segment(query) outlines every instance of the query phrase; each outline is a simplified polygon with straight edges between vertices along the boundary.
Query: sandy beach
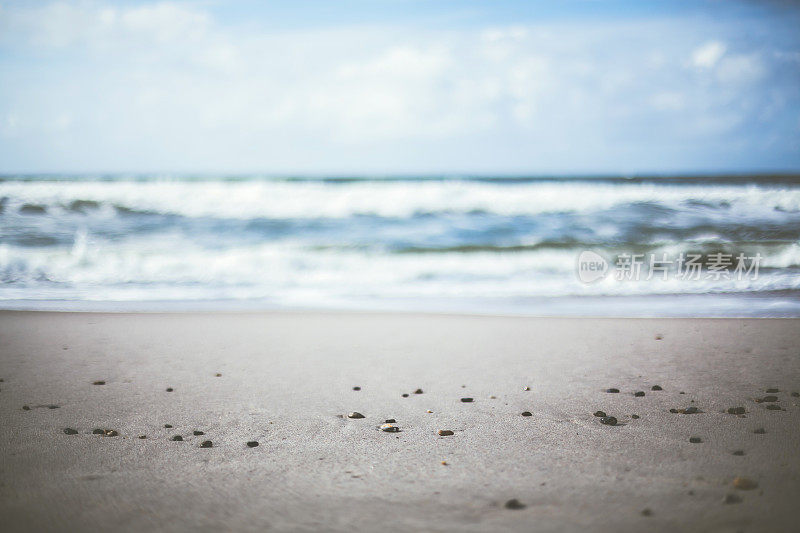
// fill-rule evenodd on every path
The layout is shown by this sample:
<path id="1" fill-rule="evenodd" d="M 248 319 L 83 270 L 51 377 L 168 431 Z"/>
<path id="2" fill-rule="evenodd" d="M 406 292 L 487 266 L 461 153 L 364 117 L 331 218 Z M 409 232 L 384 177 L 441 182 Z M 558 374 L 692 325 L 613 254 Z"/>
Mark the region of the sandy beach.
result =
<path id="1" fill-rule="evenodd" d="M 377 531 L 794 531 L 800 518 L 800 320 L 790 319 L 589 319 L 306 312 L 158 314 L 0 312 L 0 523 L 4 531 L 65 531 L 105 529 L 120 531 Z M 395 419 L 398 433 L 379 430 L 386 419 Z M 601 423 L 597 410 L 617 419 L 616 425 Z M 743 416 L 726 412 L 742 406 Z"/>

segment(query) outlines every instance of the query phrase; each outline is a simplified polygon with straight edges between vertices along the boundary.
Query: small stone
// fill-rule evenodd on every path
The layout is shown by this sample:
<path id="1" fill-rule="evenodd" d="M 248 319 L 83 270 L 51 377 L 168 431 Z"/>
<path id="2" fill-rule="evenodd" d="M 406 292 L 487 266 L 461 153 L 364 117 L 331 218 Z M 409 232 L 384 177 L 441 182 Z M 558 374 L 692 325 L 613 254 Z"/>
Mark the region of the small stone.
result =
<path id="1" fill-rule="evenodd" d="M 434 412 L 431 410 L 426 410 L 426 413 L 431 414 Z"/>
<path id="2" fill-rule="evenodd" d="M 384 420 L 386 421 L 384 422 L 389 424 L 393 423 L 396 423 L 396 420 L 392 418 Z"/>
<path id="3" fill-rule="evenodd" d="M 183 440 L 182 436 L 178 435 L 176 435 L 171 438 L 172 441 L 183 441 Z"/>
<path id="4" fill-rule="evenodd" d="M 107 383 L 104 381 L 95 381 L 94 380 L 93 385 L 104 385 Z"/>
<path id="5" fill-rule="evenodd" d="M 651 388 L 652 391 L 661 391 L 663 390 L 661 386 L 657 385 L 653 385 Z"/>
<path id="6" fill-rule="evenodd" d="M 489 399 L 496 399 L 496 396 L 492 395 L 491 396 L 490 394 Z"/>
<path id="7" fill-rule="evenodd" d="M 409 397 L 409 394 L 405 393 L 404 392 L 401 396 L 405 398 Z"/>
<path id="8" fill-rule="evenodd" d="M 137 438 L 141 439 L 145 439 L 147 438 L 146 435 L 141 435 Z"/>
<path id="9" fill-rule="evenodd" d="M 766 406 L 766 409 L 771 410 L 781 410 L 783 409 L 779 406 L 774 404 L 770 404 Z"/>
<path id="10" fill-rule="evenodd" d="M 204 433 L 203 431 L 195 430 L 194 432 L 193 430 L 193 435 L 197 436 L 204 435 Z"/>
<path id="11" fill-rule="evenodd" d="M 92 432 L 92 434 L 97 434 L 102 435 L 106 432 L 102 429 L 97 428 L 99 429 L 94 429 Z"/>
<path id="12" fill-rule="evenodd" d="M 26 405 L 25 404 L 22 408 L 22 409 L 27 411 L 30 410 L 30 407 Z"/>
<path id="13" fill-rule="evenodd" d="M 767 396 L 763 397 L 761 401 L 764 402 L 768 403 L 777 402 L 778 400 L 777 396 L 771 395 L 769 396 Z"/>
<path id="14" fill-rule="evenodd" d="M 399 428 L 389 423 L 385 423 L 380 426 L 381 431 L 388 432 L 398 432 Z"/>
<path id="15" fill-rule="evenodd" d="M 699 437 L 690 437 L 689 440 L 690 443 L 702 443 L 702 439 Z"/>
<path id="16" fill-rule="evenodd" d="M 677 413 L 679 412 L 678 409 L 672 408 L 668 411 L 671 413 Z"/>
<path id="17" fill-rule="evenodd" d="M 766 392 L 769 394 L 779 393 L 780 392 L 779 389 L 775 388 L 771 388 L 766 390 Z"/>
<path id="18" fill-rule="evenodd" d="M 168 428 L 172 428 L 174 427 L 170 424 L 166 424 L 165 423 L 164 428 L 170 429 Z"/>
<path id="19" fill-rule="evenodd" d="M 515 510 L 519 510 L 523 509 L 527 506 L 526 505 L 521 503 L 519 500 L 515 499 L 509 499 L 504 505 L 505 509 Z"/>
<path id="20" fill-rule="evenodd" d="M 753 431 L 756 434 L 765 434 L 766 432 L 764 428 L 758 428 Z"/>
<path id="21" fill-rule="evenodd" d="M 438 433 L 439 436 L 450 436 L 454 435 L 454 432 L 450 430 L 439 430 Z"/>
<path id="22" fill-rule="evenodd" d="M 605 417 L 607 416 L 605 412 L 599 410 L 595 412 L 594 411 L 594 416 L 597 417 Z"/>
<path id="23" fill-rule="evenodd" d="M 175 390 L 171 387 L 170 387 L 165 390 L 168 392 L 172 392 Z"/>
<path id="24" fill-rule="evenodd" d="M 420 388 L 419 388 L 414 391 L 414 394 L 423 394 L 423 390 Z"/>
<path id="25" fill-rule="evenodd" d="M 646 508 L 642 510 L 641 513 L 644 516 L 652 516 L 653 513 L 651 509 L 647 508 Z"/>
<path id="26" fill-rule="evenodd" d="M 655 340 L 661 340 L 663 339 L 663 335 L 662 334 L 658 334 L 656 335 L 655 336 Z"/>
<path id="27" fill-rule="evenodd" d="M 361 389 L 361 387 L 359 386 L 354 386 L 353 389 L 355 391 L 360 391 Z"/>
<path id="28" fill-rule="evenodd" d="M 633 414 L 631 416 L 632 419 L 639 419 L 640 417 L 639 415 Z"/>
<path id="29" fill-rule="evenodd" d="M 792 398 L 793 397 L 800 397 L 800 392 L 795 392 L 797 391 L 791 393 Z"/>
<path id="30" fill-rule="evenodd" d="M 441 465 L 445 465 L 445 467 L 448 463 L 447 462 L 443 460 L 442 462 L 441 460 Z"/>
<path id="31" fill-rule="evenodd" d="M 521 413 L 521 416 L 525 417 L 529 417 L 532 416 L 532 413 L 528 411 L 525 411 Z"/>
<path id="32" fill-rule="evenodd" d="M 600 419 L 600 422 L 605 425 L 608 425 L 613 426 L 617 425 L 618 420 L 615 417 L 611 416 L 605 416 Z"/>
<path id="33" fill-rule="evenodd" d="M 119 435 L 117 431 L 110 429 L 106 429 L 105 431 L 104 429 L 102 434 L 107 437 L 115 437 Z"/>
<path id="34" fill-rule="evenodd" d="M 257 447 L 259 446 L 259 442 L 255 441 L 249 441 L 246 443 L 247 447 L 254 448 L 252 447 Z"/>
<path id="35" fill-rule="evenodd" d="M 72 428 L 66 428 L 62 431 L 67 435 L 74 435 L 78 434 L 78 431 Z"/>
<path id="36" fill-rule="evenodd" d="M 61 407 L 57 405 L 56 405 L 48 405 L 47 408 L 50 409 L 57 409 Z"/>
<path id="37" fill-rule="evenodd" d="M 743 407 L 730 407 L 732 408 L 728 408 L 727 413 L 730 414 L 738 415 L 745 414 L 745 408 Z"/>
<path id="38" fill-rule="evenodd" d="M 726 504 L 734 504 L 739 503 L 742 501 L 741 497 L 735 494 L 729 493 L 724 497 L 723 502 Z"/>
<path id="39" fill-rule="evenodd" d="M 698 408 L 694 407 L 695 406 L 691 406 L 683 410 L 683 413 L 686 414 L 694 414 L 699 412 Z"/>
<path id="40" fill-rule="evenodd" d="M 638 391 L 634 393 L 635 398 L 636 397 L 643 397 L 645 396 L 645 392 L 643 391 Z"/>
<path id="41" fill-rule="evenodd" d="M 529 386 L 526 386 L 522 389 L 525 391 L 529 391 L 531 390 Z"/>
<path id="42" fill-rule="evenodd" d="M 620 392 L 619 389 L 615 388 L 609 388 L 604 392 L 611 393 L 618 393 Z"/>
<path id="43" fill-rule="evenodd" d="M 683 395 L 686 393 L 682 391 L 680 392 L 678 393 L 682 395 Z"/>
<path id="44" fill-rule="evenodd" d="M 217 373 L 216 372 L 215 377 L 222 377 L 222 374 L 221 373 Z"/>
<path id="45" fill-rule="evenodd" d="M 740 490 L 752 490 L 758 487 L 758 483 L 755 481 L 745 477 L 736 477 L 733 481 L 733 486 Z"/>
<path id="46" fill-rule="evenodd" d="M 201 449 L 202 448 L 211 448 L 213 445 L 212 441 L 208 440 L 204 441 L 200 444 Z"/>
<path id="47" fill-rule="evenodd" d="M 732 451 L 732 455 L 737 456 L 744 456 L 745 454 L 746 453 L 742 450 L 737 450 L 733 452 Z"/>
<path id="48" fill-rule="evenodd" d="M 473 398 L 466 397 L 468 398 L 461 398 L 460 402 L 469 403 L 473 402 Z"/>
<path id="49" fill-rule="evenodd" d="M 365 418 L 363 414 L 356 412 L 352 412 L 347 415 L 347 417 L 353 419 L 361 419 Z"/>

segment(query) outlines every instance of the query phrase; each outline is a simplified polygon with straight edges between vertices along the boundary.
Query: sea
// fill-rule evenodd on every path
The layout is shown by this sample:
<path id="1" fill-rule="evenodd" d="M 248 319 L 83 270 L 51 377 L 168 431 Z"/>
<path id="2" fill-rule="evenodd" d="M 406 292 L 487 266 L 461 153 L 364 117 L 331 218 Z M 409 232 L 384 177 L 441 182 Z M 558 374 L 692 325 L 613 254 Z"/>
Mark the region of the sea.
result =
<path id="1" fill-rule="evenodd" d="M 221 175 L 0 175 L 0 309 L 135 311 L 188 310 L 344 310 L 556 316 L 800 316 L 800 176 L 611 177 L 292 177 Z"/>

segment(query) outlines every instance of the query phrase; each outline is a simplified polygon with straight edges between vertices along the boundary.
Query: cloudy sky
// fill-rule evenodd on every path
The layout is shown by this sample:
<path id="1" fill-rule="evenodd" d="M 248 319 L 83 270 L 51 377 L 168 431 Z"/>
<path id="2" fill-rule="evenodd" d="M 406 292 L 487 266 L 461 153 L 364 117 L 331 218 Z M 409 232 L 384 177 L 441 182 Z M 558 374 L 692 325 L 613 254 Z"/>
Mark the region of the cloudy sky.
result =
<path id="1" fill-rule="evenodd" d="M 102 1 L 50 2 L 0 0 L 0 172 L 218 172 L 282 174 L 406 174 L 429 173 L 512 174 L 563 174 L 703 172 L 800 169 L 800 5 L 791 2 L 679 1 L 673 2 L 611 1 L 331 0 L 167 2 L 157 1 Z"/>

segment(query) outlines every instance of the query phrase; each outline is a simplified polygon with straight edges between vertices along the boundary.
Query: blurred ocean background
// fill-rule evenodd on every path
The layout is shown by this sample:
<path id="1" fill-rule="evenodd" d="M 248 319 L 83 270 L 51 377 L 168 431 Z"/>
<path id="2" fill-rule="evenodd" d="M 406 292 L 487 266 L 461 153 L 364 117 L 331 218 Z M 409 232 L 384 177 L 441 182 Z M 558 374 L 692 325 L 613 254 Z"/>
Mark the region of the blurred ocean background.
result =
<path id="1" fill-rule="evenodd" d="M 641 178 L 294 178 L 206 176 L 6 176 L 0 178 L 0 308 L 157 310 L 164 309 L 382 309 L 522 314 L 623 315 L 800 316 L 800 177 Z M 587 248 L 611 258 L 620 253 L 760 253 L 762 258 L 757 279 L 660 280 L 618 281 L 611 276 L 596 284 L 581 284 L 576 275 L 576 257 Z"/>

